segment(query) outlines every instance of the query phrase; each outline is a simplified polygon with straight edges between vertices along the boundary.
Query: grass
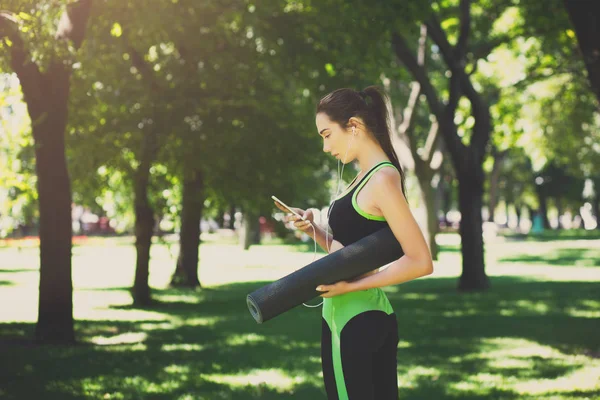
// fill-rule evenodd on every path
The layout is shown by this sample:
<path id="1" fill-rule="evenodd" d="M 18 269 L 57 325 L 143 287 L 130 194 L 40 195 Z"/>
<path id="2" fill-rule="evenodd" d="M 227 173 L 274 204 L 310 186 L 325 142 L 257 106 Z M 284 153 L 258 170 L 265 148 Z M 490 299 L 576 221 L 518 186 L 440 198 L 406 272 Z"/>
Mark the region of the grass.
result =
<path id="1" fill-rule="evenodd" d="M 78 342 L 76 346 L 38 346 L 31 342 L 37 310 L 37 248 L 8 246 L 0 249 L 0 399 L 204 399 L 208 400 L 287 399 L 325 399 L 320 373 L 320 309 L 298 308 L 257 326 L 245 306 L 245 294 L 306 264 L 314 258 L 311 243 L 290 246 L 276 240 L 244 251 L 235 245 L 213 242 L 202 244 L 200 275 L 204 288 L 196 291 L 169 289 L 166 284 L 175 264 L 176 247 L 159 244 L 153 246 L 150 281 L 156 303 L 148 309 L 132 308 L 129 290 L 133 278 L 135 254 L 128 238 L 91 240 L 73 249 L 74 309 Z M 439 239 L 442 251 L 433 276 L 386 289 L 399 320 L 398 374 L 401 399 L 600 399 L 600 270 L 597 263 L 600 241 L 580 240 L 539 241 L 493 241 L 486 245 L 486 269 L 493 287 L 486 293 L 458 294 L 455 289 L 460 269 L 460 252 L 456 250 L 458 236 L 444 233 Z"/>

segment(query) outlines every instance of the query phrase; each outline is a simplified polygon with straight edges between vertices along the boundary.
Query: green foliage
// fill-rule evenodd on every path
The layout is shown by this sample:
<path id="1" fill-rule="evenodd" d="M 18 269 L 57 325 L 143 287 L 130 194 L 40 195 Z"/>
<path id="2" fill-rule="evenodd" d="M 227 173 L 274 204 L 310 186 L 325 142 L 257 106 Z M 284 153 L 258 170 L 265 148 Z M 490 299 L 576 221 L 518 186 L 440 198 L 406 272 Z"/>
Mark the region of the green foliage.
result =
<path id="1" fill-rule="evenodd" d="M 314 125 L 314 106 L 321 96 L 341 86 L 359 89 L 372 84 L 388 85 L 393 104 L 406 104 L 412 78 L 393 55 L 389 31 L 398 29 L 415 48 L 421 23 L 434 12 L 453 45 L 459 38 L 458 0 L 434 1 L 429 8 L 413 2 L 392 1 L 378 7 L 355 1 L 269 1 L 253 4 L 241 0 L 196 2 L 190 0 L 125 2 L 113 0 L 95 3 L 84 44 L 74 65 L 67 147 L 74 202 L 131 221 L 132 177 L 140 162 L 143 137 L 154 131 L 158 150 L 151 172 L 150 196 L 158 214 L 175 216 L 179 211 L 180 185 L 186 171 L 200 169 L 205 176 L 207 213 L 234 205 L 265 214 L 272 210 L 271 193 L 297 206 L 323 206 L 334 189 L 335 165 L 325 159 Z M 481 0 L 471 5 L 471 30 L 466 59 L 471 78 L 491 106 L 494 147 L 519 155 L 515 165 L 523 165 L 522 148 L 531 159 L 534 172 L 549 161 L 569 166 L 569 174 L 593 177 L 599 161 L 600 122 L 584 76 L 575 36 L 560 0 L 540 4 L 507 0 Z M 68 49 L 55 48 L 53 36 L 63 5 L 52 1 L 7 1 L 3 8 L 13 11 L 21 33 L 35 61 L 45 68 L 52 56 Z M 429 77 L 444 102 L 448 92 L 448 70 L 437 48 L 429 40 L 426 63 Z M 529 170 L 514 167 L 504 173 L 506 182 L 518 182 L 528 203 L 535 203 L 529 193 L 533 178 Z M 461 100 L 455 117 L 464 143 L 468 143 L 473 122 L 469 102 Z M 418 146 L 422 148 L 430 123 L 429 108 L 421 100 L 414 120 Z M 21 160 L 23 171 L 32 171 L 30 143 L 19 150 L 11 143 L 11 157 Z M 7 56 L 0 59 L 0 70 L 8 70 Z M 344 169 L 346 181 L 356 172 L 350 167 Z M 30 191 L 36 182 L 23 179 Z M 1 52 L 5 52 L 10 44 L 3 42 Z M 148 70 L 140 67 L 137 53 Z"/>
<path id="2" fill-rule="evenodd" d="M 151 170 L 153 204 L 159 214 L 177 211 L 173 195 L 186 171 L 200 168 L 205 178 L 209 204 L 234 204 L 267 212 L 273 207 L 269 195 L 275 193 L 291 201 L 302 198 L 306 202 L 306 192 L 316 195 L 315 203 L 323 200 L 318 188 L 324 180 L 313 121 L 303 89 L 288 79 L 276 50 L 255 34 L 244 2 L 234 2 L 226 6 L 219 3 L 189 4 L 184 8 L 182 2 L 161 4 L 161 12 L 149 15 L 121 2 L 108 2 L 98 17 L 83 51 L 82 66 L 74 79 L 74 84 L 84 96 L 72 100 L 78 110 L 69 136 L 71 163 L 82 175 L 74 176 L 75 190 L 87 193 L 84 197 L 95 198 L 92 187 L 101 188 L 96 171 L 101 167 L 108 171 L 121 171 L 130 177 L 139 163 L 142 126 L 154 125 L 158 135 L 157 163 Z M 134 53 L 139 54 L 147 71 L 141 70 Z M 85 181 L 91 185 L 88 191 Z"/>
<path id="3" fill-rule="evenodd" d="M 537 195 L 535 189 L 535 172 L 533 171 L 530 159 L 525 151 L 520 147 L 509 148 L 504 158 L 498 184 L 498 191 L 508 204 L 514 204 L 519 207 L 526 206 L 536 209 L 539 207 Z"/>
<path id="4" fill-rule="evenodd" d="M 32 228 L 38 215 L 35 167 L 34 149 L 30 132 L 30 124 L 25 103 L 23 102 L 18 80 L 14 74 L 0 74 L 0 237 L 4 237 L 20 226 Z"/>
<path id="5" fill-rule="evenodd" d="M 573 176 L 568 173 L 568 169 L 560 166 L 556 163 L 548 163 L 536 176 L 535 182 L 540 193 L 547 197 L 551 197 L 555 199 L 560 199 L 564 205 L 572 206 L 571 209 L 578 210 L 583 201 L 583 197 L 584 179 L 580 176 Z"/>
<path id="6" fill-rule="evenodd" d="M 548 159 L 567 167 L 572 175 L 597 176 L 596 167 L 600 162 L 600 146 L 594 144 L 599 142 L 600 116 L 597 106 L 597 102 L 589 88 L 589 84 L 585 76 L 585 67 L 578 48 L 576 37 L 563 4 L 558 0 L 541 3 L 523 2 L 519 8 L 525 22 L 523 26 L 524 33 L 531 36 L 526 42 L 522 42 L 518 53 L 525 62 L 527 79 L 523 82 L 528 84 L 522 101 L 525 106 L 521 115 L 527 134 L 532 136 L 527 151 L 539 153 L 534 161 L 534 169 L 539 170 Z"/>
<path id="7" fill-rule="evenodd" d="M 548 153 L 556 162 L 569 168 L 572 174 L 589 177 L 598 175 L 597 166 L 600 162 L 600 113 L 596 110 L 595 103 L 596 99 L 591 92 L 587 91 L 581 80 L 572 75 L 564 75 L 563 78 L 549 79 L 546 93 L 533 94 L 532 97 L 537 97 L 532 103 L 538 105 L 537 122 L 543 133 L 543 146 L 539 146 Z M 574 158 L 580 162 L 573 163 Z"/>
<path id="8" fill-rule="evenodd" d="M 11 17 L 16 23 L 21 37 L 31 57 L 31 61 L 37 65 L 41 72 L 45 72 L 53 60 L 61 58 L 70 63 L 75 62 L 74 49 L 67 41 L 57 41 L 55 37 L 57 27 L 62 13 L 68 3 L 72 4 L 73 0 L 64 1 L 42 0 L 5 0 L 2 4 L 2 10 L 7 10 L 11 13 Z M 10 71 L 9 63 L 10 57 L 0 57 L 0 71 Z M 7 53 L 11 44 L 10 40 L 6 41 L 0 40 L 0 53 Z"/>

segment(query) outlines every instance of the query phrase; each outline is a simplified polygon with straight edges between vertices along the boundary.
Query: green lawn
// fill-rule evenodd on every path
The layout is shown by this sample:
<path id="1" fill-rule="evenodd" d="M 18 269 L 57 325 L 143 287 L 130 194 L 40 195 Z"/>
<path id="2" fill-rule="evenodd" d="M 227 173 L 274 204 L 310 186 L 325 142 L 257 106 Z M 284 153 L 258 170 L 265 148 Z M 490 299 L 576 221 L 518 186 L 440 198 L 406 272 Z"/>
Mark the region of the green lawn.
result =
<path id="1" fill-rule="evenodd" d="M 158 245 L 153 247 L 150 279 L 156 304 L 148 309 L 132 308 L 128 289 L 133 279 L 135 255 L 130 238 L 92 240 L 73 248 L 74 310 L 79 344 L 73 347 L 37 346 L 30 342 L 37 314 L 38 253 L 34 245 L 19 249 L 13 245 L 0 248 L 0 399 L 176 399 L 242 399 L 324 399 L 319 356 L 320 309 L 297 308 L 262 325 L 255 324 L 245 305 L 246 293 L 313 261 L 312 244 L 286 245 L 277 241 L 245 251 L 226 242 L 207 242 L 201 246 L 201 280 L 205 288 L 194 292 L 170 289 L 166 285 L 174 267 L 176 246 Z M 401 399 L 600 399 L 600 240 L 544 239 L 540 241 L 496 240 L 486 245 L 487 270 L 493 286 L 487 293 L 458 294 L 455 288 L 461 265 L 457 235 L 443 234 L 438 238 L 443 250 L 432 276 L 386 289 L 398 317 L 401 340 L 398 350 L 398 371 Z"/>

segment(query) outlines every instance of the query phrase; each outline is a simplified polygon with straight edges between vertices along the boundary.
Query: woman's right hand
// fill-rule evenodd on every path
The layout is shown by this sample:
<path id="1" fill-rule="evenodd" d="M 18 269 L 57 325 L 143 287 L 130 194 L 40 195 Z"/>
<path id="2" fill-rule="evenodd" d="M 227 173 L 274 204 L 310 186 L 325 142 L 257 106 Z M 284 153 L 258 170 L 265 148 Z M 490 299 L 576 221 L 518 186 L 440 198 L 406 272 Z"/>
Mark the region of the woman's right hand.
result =
<path id="1" fill-rule="evenodd" d="M 314 221 L 314 215 L 311 209 L 305 210 L 298 208 L 294 207 L 290 207 L 293 211 L 302 216 L 304 220 L 293 214 L 289 212 L 289 210 L 276 201 L 274 201 L 276 207 L 285 212 L 284 222 L 288 222 L 292 221 L 295 228 L 303 232 L 312 234 L 313 230 L 311 226 Z"/>

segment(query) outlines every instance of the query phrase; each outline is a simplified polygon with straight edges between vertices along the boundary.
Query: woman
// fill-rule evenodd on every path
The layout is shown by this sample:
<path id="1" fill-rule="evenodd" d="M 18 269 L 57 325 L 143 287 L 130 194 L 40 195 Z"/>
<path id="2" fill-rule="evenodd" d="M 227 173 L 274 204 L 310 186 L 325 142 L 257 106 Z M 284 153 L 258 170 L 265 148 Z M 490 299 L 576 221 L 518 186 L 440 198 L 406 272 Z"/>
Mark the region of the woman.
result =
<path id="1" fill-rule="evenodd" d="M 316 289 L 323 292 L 321 355 L 324 381 L 328 399 L 351 400 L 389 400 L 398 398 L 397 375 L 397 359 L 398 329 L 395 314 L 381 287 L 398 284 L 433 273 L 433 266 L 428 247 L 420 230 L 409 209 L 405 196 L 404 175 L 391 143 L 385 94 L 376 87 L 371 86 L 360 92 L 349 89 L 339 89 L 325 96 L 317 105 L 316 120 L 317 129 L 324 142 L 323 151 L 330 154 L 345 164 L 355 161 L 361 170 L 345 191 L 335 199 L 329 210 L 329 224 L 332 236 L 324 229 L 313 223 L 313 214 L 311 210 L 294 209 L 305 221 L 291 214 L 286 216 L 285 221 L 294 221 L 294 226 L 314 238 L 324 250 L 333 252 L 383 228 L 389 226 L 405 252 L 404 256 L 386 267 L 372 271 L 350 282 L 343 281 L 330 285 L 321 285 Z M 278 207 L 285 211 L 276 201 Z"/>

